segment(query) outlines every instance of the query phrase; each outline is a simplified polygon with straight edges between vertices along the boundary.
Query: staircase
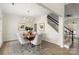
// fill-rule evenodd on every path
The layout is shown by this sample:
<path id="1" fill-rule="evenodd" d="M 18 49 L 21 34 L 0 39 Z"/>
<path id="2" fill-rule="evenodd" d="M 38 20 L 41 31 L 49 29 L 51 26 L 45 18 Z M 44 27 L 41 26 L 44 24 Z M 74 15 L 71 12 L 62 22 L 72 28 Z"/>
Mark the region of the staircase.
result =
<path id="1" fill-rule="evenodd" d="M 65 26 L 64 27 L 64 47 L 69 48 L 73 45 L 73 31 L 68 28 Z M 50 26 L 58 32 L 58 24 L 59 26 L 58 16 L 53 14 L 54 15 L 49 14 L 47 17 L 47 21 Z"/>

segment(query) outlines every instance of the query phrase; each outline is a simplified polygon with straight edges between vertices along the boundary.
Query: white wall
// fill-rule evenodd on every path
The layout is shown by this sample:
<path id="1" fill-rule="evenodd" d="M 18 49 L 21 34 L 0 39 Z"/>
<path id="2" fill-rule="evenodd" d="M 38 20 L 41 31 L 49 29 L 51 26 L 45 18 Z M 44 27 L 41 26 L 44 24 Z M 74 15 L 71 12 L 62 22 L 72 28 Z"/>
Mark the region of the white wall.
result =
<path id="1" fill-rule="evenodd" d="M 45 34 L 45 38 L 42 40 L 48 41 L 48 42 L 56 44 L 60 46 L 61 45 L 61 41 L 59 37 L 59 33 L 54 29 L 47 23 L 47 16 L 45 15 L 43 16 L 42 16 L 36 19 L 37 21 L 37 31 L 40 32 L 39 28 L 39 24 L 42 23 L 46 24 L 45 25 L 45 31 L 42 32 Z"/>
<path id="2" fill-rule="evenodd" d="M 19 19 L 20 20 L 23 18 L 12 15 L 8 15 L 6 13 L 3 17 L 3 39 L 4 41 L 15 40 L 16 38 L 16 34 L 18 29 L 17 25 L 18 26 Z"/>
<path id="3" fill-rule="evenodd" d="M 60 47 L 64 47 L 64 17 L 60 17 L 59 15 L 59 35 Z"/>
<path id="4" fill-rule="evenodd" d="M 3 37 L 4 41 L 16 40 L 16 34 L 18 31 L 18 27 L 19 23 L 26 23 L 27 24 L 26 20 L 27 22 L 27 19 L 24 20 L 24 17 L 15 15 L 5 14 L 4 13 L 3 20 Z M 31 22 L 31 24 L 32 24 L 32 23 Z"/>
<path id="5" fill-rule="evenodd" d="M 43 16 L 36 18 L 35 24 L 36 22 L 37 25 L 37 32 L 40 33 L 42 32 L 45 33 L 45 28 L 44 31 L 41 31 L 40 28 L 40 24 L 42 24 L 43 23 L 45 27 L 45 24 L 46 20 L 44 16 Z"/>

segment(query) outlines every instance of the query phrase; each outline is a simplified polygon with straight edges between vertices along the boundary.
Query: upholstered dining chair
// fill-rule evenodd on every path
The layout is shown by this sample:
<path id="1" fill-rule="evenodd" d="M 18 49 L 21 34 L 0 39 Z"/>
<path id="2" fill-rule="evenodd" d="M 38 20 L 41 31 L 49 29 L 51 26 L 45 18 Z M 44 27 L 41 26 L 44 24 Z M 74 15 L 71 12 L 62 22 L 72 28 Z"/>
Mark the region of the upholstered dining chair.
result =
<path id="1" fill-rule="evenodd" d="M 30 42 L 33 43 L 31 44 L 37 45 L 41 44 L 41 37 L 40 36 L 41 34 L 34 32 L 35 36 L 34 40 Z"/>
<path id="2" fill-rule="evenodd" d="M 25 39 L 24 41 L 23 34 L 18 32 L 17 35 L 17 39 L 21 45 L 23 45 L 27 43 L 28 43 L 28 39 L 27 42 Z"/>

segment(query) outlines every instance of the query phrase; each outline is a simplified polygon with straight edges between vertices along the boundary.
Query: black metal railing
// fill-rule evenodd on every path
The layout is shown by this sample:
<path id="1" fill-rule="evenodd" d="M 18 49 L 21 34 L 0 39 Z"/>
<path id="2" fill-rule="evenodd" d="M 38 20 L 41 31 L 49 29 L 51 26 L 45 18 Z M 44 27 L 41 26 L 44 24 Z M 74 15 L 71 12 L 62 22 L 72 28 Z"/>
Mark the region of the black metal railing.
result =
<path id="1" fill-rule="evenodd" d="M 57 25 L 60 25 L 58 24 L 59 22 L 50 16 L 48 14 L 47 18 L 49 19 Z"/>
<path id="2" fill-rule="evenodd" d="M 64 29 L 67 29 L 63 31 L 66 33 L 68 32 L 69 34 L 67 35 L 71 35 L 72 41 L 72 45 L 73 43 L 73 31 L 67 27 L 65 26 L 64 25 Z M 55 23 L 56 27 L 57 26 L 59 25 L 59 21 L 55 19 L 49 15 L 46 17 L 49 19 L 54 23 Z"/>

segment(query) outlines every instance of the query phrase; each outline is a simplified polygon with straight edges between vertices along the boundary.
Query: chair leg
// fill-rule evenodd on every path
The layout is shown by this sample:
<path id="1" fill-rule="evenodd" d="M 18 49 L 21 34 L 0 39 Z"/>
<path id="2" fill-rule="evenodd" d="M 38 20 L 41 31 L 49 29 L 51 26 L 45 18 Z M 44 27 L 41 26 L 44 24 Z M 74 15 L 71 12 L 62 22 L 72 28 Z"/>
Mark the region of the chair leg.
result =
<path id="1" fill-rule="evenodd" d="M 34 43 L 33 45 L 32 43 L 32 47 L 35 47 Z"/>

